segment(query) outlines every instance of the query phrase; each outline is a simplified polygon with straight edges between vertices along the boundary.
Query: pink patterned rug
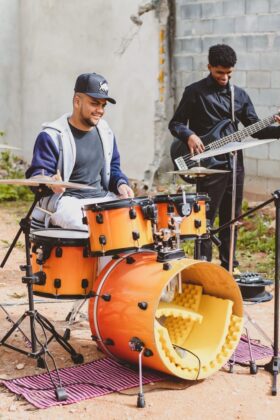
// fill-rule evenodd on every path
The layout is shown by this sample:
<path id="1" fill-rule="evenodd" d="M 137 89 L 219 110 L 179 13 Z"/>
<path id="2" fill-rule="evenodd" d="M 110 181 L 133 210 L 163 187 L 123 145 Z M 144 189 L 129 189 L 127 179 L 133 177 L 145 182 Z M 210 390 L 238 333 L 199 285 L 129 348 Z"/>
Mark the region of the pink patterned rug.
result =
<path id="1" fill-rule="evenodd" d="M 2 384 L 15 394 L 23 396 L 26 400 L 38 408 L 47 408 L 52 406 L 69 404 L 115 392 L 139 386 L 138 370 L 123 365 L 109 358 L 104 358 L 87 364 L 59 369 L 59 375 L 63 386 L 67 393 L 68 399 L 62 402 L 57 401 L 53 384 L 48 373 L 2 381 Z M 235 363 L 245 363 L 250 361 L 250 356 L 248 343 L 246 337 L 243 335 L 235 352 Z M 259 343 L 257 340 L 251 340 L 252 355 L 254 360 L 260 360 L 273 355 L 272 349 Z M 169 376 L 163 373 L 144 369 L 143 374 L 143 384 L 168 380 Z M 59 387 L 57 372 L 53 371 L 51 373 L 53 381 Z"/>

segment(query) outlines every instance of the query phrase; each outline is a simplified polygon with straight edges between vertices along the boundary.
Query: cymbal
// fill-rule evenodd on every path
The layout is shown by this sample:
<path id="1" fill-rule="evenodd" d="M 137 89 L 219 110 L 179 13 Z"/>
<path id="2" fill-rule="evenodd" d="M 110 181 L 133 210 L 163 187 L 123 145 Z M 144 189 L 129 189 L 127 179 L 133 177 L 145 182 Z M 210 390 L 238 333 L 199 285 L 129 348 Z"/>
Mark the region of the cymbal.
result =
<path id="1" fill-rule="evenodd" d="M 20 148 L 12 146 L 11 146 L 4 144 L 0 144 L 0 149 L 7 149 L 16 150 L 20 150 Z"/>
<path id="2" fill-rule="evenodd" d="M 63 187 L 63 188 L 82 189 L 95 189 L 95 187 L 92 187 L 85 184 L 81 184 L 77 183 L 54 180 L 50 177 L 46 176 L 36 176 L 28 179 L 2 179 L 0 180 L 0 184 L 8 184 L 15 185 L 28 186 L 26 187 L 33 186 L 39 186 L 41 185 Z"/>
<path id="3" fill-rule="evenodd" d="M 170 171 L 166 173 L 180 175 L 183 175 L 197 177 L 201 177 L 209 175 L 218 174 L 223 173 L 230 172 L 229 170 L 209 169 L 201 166 L 197 166 L 189 169 L 183 170 Z"/>
<path id="4" fill-rule="evenodd" d="M 239 142 L 231 142 L 217 149 L 212 149 L 205 152 L 203 152 L 192 157 L 191 160 L 196 161 L 215 156 L 228 153 L 239 150 L 241 150 L 252 147 L 259 146 L 276 141 L 278 139 L 270 139 L 268 140 L 258 140 Z"/>

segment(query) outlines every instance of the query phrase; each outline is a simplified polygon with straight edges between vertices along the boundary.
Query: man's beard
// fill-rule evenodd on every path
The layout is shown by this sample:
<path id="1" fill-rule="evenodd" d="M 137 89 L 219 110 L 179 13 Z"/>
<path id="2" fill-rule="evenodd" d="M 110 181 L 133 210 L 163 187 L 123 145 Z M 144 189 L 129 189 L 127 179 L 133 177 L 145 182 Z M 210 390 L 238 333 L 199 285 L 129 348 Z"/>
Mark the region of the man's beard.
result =
<path id="1" fill-rule="evenodd" d="M 96 122 L 92 121 L 92 119 L 88 118 L 82 118 L 84 124 L 88 125 L 89 127 L 93 127 L 97 125 L 99 121 L 99 120 Z"/>

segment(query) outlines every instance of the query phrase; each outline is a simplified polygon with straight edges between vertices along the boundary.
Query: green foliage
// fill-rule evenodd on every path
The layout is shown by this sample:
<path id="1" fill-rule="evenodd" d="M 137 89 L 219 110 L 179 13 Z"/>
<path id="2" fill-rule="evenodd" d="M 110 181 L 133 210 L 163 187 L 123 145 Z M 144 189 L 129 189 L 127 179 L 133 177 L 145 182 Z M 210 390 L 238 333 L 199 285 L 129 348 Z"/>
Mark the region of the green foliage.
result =
<path id="1" fill-rule="evenodd" d="M 20 178 L 24 178 L 24 163 L 19 157 L 12 155 L 9 151 L 1 152 L 0 159 L 0 164 L 1 178 L 13 178 L 11 179 Z M 24 186 L 11 185 L 5 184 L 0 184 L 0 202 L 7 201 L 14 201 L 18 200 L 29 201 L 33 198 L 33 195 L 29 188 Z"/>

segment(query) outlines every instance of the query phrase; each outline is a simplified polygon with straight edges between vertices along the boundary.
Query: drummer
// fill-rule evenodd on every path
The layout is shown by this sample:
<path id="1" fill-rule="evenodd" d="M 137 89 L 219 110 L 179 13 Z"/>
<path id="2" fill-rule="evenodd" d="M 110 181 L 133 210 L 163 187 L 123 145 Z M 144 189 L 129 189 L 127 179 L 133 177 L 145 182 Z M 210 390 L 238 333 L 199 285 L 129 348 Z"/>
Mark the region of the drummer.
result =
<path id="1" fill-rule="evenodd" d="M 108 96 L 108 84 L 104 77 L 95 73 L 86 73 L 78 76 L 74 89 L 72 114 L 65 114 L 53 122 L 44 124 L 36 140 L 31 165 L 25 174 L 27 178 L 37 175 L 43 175 L 50 176 L 54 179 L 86 184 L 95 189 L 66 189 L 59 186 L 53 186 L 50 191 L 50 195 L 41 199 L 37 207 L 32 214 L 32 229 L 38 229 L 43 227 L 58 226 L 67 229 L 78 229 L 85 230 L 86 226 L 82 222 L 82 205 L 105 201 L 109 201 L 119 198 L 129 198 L 134 196 L 133 191 L 128 184 L 128 180 L 121 170 L 120 165 L 120 157 L 115 137 L 107 122 L 103 118 L 105 108 L 108 102 L 115 104 L 115 100 Z"/>

